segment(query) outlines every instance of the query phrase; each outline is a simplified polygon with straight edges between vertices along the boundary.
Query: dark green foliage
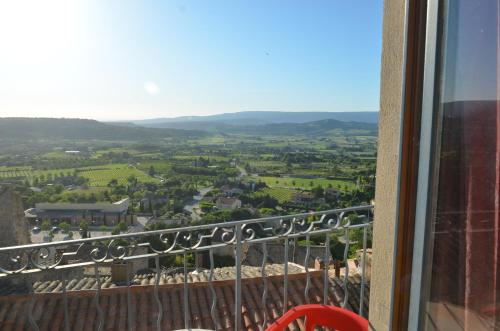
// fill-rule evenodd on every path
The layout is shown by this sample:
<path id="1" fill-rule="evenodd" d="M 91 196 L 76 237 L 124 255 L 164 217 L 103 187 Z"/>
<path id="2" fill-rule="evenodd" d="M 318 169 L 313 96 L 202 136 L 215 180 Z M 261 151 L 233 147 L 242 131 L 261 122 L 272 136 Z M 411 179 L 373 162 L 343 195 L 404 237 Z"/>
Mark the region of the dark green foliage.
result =
<path id="1" fill-rule="evenodd" d="M 203 133 L 198 132 L 173 129 L 156 129 L 140 127 L 126 127 L 107 124 L 92 120 L 78 119 L 31 118 L 0 118 L 0 139 L 17 140 L 25 141 L 30 140 L 38 140 L 42 139 L 46 140 L 57 139 L 82 140 L 91 140 L 98 139 L 114 141 L 132 141 L 174 137 L 203 136 Z"/>
<path id="2" fill-rule="evenodd" d="M 250 204 L 256 207 L 257 208 L 269 208 L 274 209 L 279 203 L 279 201 L 268 194 L 264 194 L 266 195 L 241 195 L 240 200 L 245 204 Z"/>

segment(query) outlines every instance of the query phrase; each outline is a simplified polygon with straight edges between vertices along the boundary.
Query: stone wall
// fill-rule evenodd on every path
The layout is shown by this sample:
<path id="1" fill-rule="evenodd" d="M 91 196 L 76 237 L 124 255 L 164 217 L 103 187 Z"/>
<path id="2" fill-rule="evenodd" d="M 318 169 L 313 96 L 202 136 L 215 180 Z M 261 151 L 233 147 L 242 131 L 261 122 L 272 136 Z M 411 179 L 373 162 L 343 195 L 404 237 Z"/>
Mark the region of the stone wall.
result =
<path id="1" fill-rule="evenodd" d="M 24 209 L 22 204 L 22 200 L 19 194 L 10 187 L 6 186 L 1 186 L 0 191 L 0 247 L 12 246 L 26 244 L 30 244 L 30 238 L 28 224 L 25 220 L 24 213 Z M 10 285 L 20 286 L 28 284 L 34 280 L 27 276 L 22 276 L 16 275 L 3 280 L 0 284 L 1 287 L 12 286 Z M 14 268 L 19 265 L 13 265 L 10 259 L 11 257 L 0 253 L 0 266 L 6 267 L 7 269 Z"/>
<path id="2" fill-rule="evenodd" d="M 28 226 L 24 216 L 24 210 L 20 195 L 8 186 L 0 187 L 0 247 L 28 244 L 30 243 L 30 238 Z"/>

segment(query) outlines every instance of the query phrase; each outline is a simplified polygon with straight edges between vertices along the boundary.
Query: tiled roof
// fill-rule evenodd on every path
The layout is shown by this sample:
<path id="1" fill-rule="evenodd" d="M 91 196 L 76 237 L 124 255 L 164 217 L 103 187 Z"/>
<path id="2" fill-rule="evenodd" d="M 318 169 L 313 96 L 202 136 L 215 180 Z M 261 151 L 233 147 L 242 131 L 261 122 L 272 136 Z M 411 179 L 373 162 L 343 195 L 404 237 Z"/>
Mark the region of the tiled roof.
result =
<path id="1" fill-rule="evenodd" d="M 127 311 L 127 287 L 111 287 L 102 289 L 99 301 L 105 321 L 104 330 L 127 330 L 128 316 L 131 315 L 134 330 L 155 330 L 158 313 L 158 307 L 154 295 L 154 285 L 139 285 L 130 287 L 132 311 Z M 209 283 L 205 281 L 194 282 L 189 285 L 189 303 L 188 320 L 191 328 L 226 330 L 234 330 L 234 280 L 218 280 L 213 283 L 217 299 L 216 322 L 212 321 L 210 310 L 212 299 Z M 242 321 L 244 330 L 258 330 L 266 311 L 269 323 L 281 316 L 283 308 L 283 275 L 265 277 L 268 284 L 268 300 L 265 307 L 260 303 L 263 289 L 263 277 L 242 278 Z M 71 330 L 92 330 L 97 329 L 99 319 L 95 299 L 96 290 L 83 289 L 78 291 L 67 291 L 68 322 Z M 64 302 L 62 293 L 36 293 L 32 309 L 34 319 L 41 330 L 64 330 Z M 159 285 L 159 297 L 162 304 L 162 330 L 174 330 L 184 328 L 184 319 L 183 284 L 176 283 Z M 29 327 L 28 313 L 32 296 L 27 295 L 0 297 L 0 330 L 22 330 Z M 291 307 L 306 303 L 323 303 L 323 271 L 311 271 L 310 276 L 310 289 L 307 301 L 304 294 L 307 276 L 304 272 L 289 275 L 288 305 Z M 328 294 L 328 305 L 339 305 L 343 298 L 342 280 L 331 276 Z M 349 302 L 346 308 L 356 311 L 359 306 L 359 277 L 353 276 L 348 279 Z M 291 330 L 303 330 L 304 326 L 302 320 L 291 325 Z M 368 285 L 365 292 L 365 313 L 367 310 L 369 288 Z"/>
<path id="2" fill-rule="evenodd" d="M 87 276 L 80 279 L 73 279 L 68 281 L 66 289 L 69 291 L 92 289 L 97 289 L 97 283 L 94 276 Z M 33 284 L 33 289 L 36 293 L 57 292 L 62 292 L 62 282 L 59 280 L 49 280 L 47 281 L 38 281 Z M 135 275 L 131 281 L 131 285 L 155 285 L 156 274 L 151 272 L 146 272 Z M 215 268 L 213 277 L 214 281 L 235 279 L 235 267 L 222 267 L 220 268 Z M 171 274 L 161 273 L 160 285 L 170 284 L 183 283 L 184 279 L 183 273 L 175 273 Z M 188 283 L 205 282 L 209 281 L 210 270 L 202 270 L 197 272 L 188 272 Z M 252 266 L 242 265 L 242 277 L 246 278 L 261 277 L 261 268 Z M 266 273 L 268 276 L 281 275 L 285 272 L 282 264 L 266 264 Z M 114 284 L 110 275 L 100 276 L 101 288 L 113 288 L 124 284 Z M 303 267 L 289 262 L 289 274 L 292 274 L 304 272 Z M 4 293 L 7 294 L 14 292 L 6 287 L 0 290 L 0 295 Z"/>

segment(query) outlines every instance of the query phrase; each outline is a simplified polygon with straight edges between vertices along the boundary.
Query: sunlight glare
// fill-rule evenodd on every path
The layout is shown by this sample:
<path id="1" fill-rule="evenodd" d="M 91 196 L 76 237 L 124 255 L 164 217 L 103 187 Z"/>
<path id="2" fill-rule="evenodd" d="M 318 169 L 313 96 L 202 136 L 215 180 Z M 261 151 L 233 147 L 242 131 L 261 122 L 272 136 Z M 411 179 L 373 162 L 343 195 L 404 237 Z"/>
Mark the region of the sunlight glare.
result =
<path id="1" fill-rule="evenodd" d="M 17 0 L 0 2 L 0 40 L 2 49 L 0 57 L 12 64 L 45 64 L 63 56 L 74 48 L 78 33 L 77 29 L 78 15 L 78 2 L 71 0 L 45 0 L 41 1 Z"/>

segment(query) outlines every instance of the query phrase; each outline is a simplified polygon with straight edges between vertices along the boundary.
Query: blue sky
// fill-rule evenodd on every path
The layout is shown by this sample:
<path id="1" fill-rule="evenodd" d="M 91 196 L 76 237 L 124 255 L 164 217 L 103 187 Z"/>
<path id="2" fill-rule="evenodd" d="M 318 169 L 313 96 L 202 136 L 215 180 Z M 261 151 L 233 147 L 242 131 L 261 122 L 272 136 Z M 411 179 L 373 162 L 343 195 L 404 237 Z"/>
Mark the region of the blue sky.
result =
<path id="1" fill-rule="evenodd" d="M 319 0 L 309 1 L 167 0 L 80 0 L 19 0 L 0 3 L 0 42 L 4 51 L 0 52 L 0 116 L 34 116 L 91 118 L 108 120 L 200 115 L 251 110 L 296 111 L 377 111 L 379 103 L 379 81 L 381 46 L 382 1 L 361 1 Z"/>

